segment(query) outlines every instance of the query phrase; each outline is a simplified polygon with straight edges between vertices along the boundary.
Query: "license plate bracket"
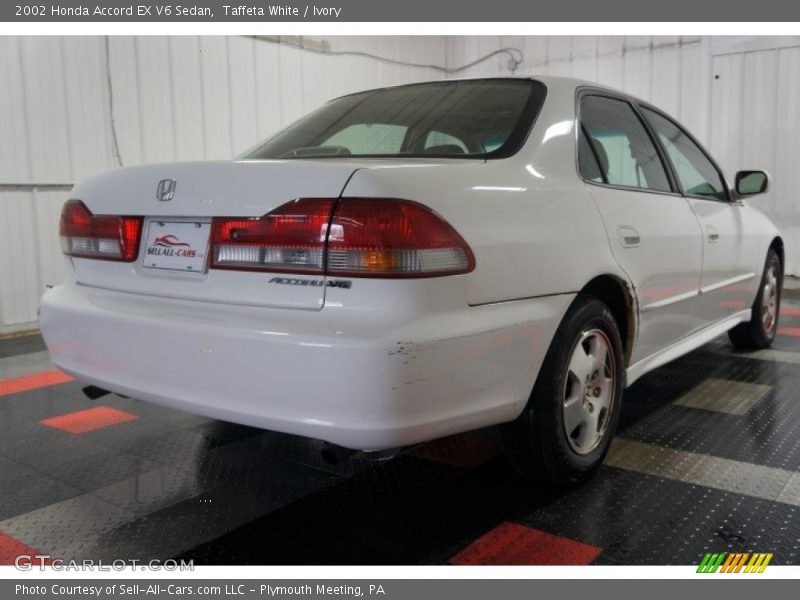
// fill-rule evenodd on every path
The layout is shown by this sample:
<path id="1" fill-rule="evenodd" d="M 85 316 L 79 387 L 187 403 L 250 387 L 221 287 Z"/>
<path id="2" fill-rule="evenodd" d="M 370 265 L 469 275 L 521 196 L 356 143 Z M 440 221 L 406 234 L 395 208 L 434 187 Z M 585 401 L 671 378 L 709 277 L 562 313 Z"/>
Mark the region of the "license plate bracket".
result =
<path id="1" fill-rule="evenodd" d="M 174 221 L 153 219 L 148 223 L 142 262 L 142 268 L 176 271 L 201 274 L 205 272 L 207 261 L 210 230 L 210 223 L 206 221 Z"/>

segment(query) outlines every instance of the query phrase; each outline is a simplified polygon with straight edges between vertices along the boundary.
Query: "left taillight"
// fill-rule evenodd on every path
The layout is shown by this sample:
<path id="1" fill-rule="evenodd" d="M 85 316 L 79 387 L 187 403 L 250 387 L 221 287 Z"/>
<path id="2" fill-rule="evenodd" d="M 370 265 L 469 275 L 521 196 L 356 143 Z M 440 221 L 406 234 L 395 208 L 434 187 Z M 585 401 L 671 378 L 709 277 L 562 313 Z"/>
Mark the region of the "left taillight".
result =
<path id="1" fill-rule="evenodd" d="M 341 276 L 391 278 L 434 277 L 468 273 L 476 267 L 474 255 L 464 239 L 441 217 L 432 210 L 416 202 L 399 199 L 371 198 L 346 198 L 332 199 L 307 198 L 290 201 L 261 217 L 222 217 L 213 219 L 211 238 L 211 268 Z"/>
<path id="2" fill-rule="evenodd" d="M 68 200 L 62 210 L 59 231 L 63 253 L 69 256 L 129 262 L 134 261 L 137 257 L 143 217 L 104 215 L 95 215 L 79 200 Z"/>
<path id="3" fill-rule="evenodd" d="M 324 273 L 325 246 L 330 215 L 335 199 L 307 198 L 294 200 L 281 206 L 260 218 L 215 218 L 212 223 L 211 244 L 212 250 L 211 267 L 217 269 L 254 270 L 308 274 L 320 274 Z"/>

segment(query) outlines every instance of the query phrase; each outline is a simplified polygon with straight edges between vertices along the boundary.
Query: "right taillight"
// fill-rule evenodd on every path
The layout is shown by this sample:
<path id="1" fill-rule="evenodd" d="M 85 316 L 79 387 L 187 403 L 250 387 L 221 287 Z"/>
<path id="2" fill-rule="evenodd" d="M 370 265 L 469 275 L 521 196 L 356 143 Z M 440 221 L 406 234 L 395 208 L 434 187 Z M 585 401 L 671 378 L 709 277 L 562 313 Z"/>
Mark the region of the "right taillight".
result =
<path id="1" fill-rule="evenodd" d="M 460 235 L 441 217 L 423 205 L 405 200 L 389 199 L 343 198 L 338 203 L 329 229 L 327 255 L 327 273 L 339 275 L 378 277 L 426 277 L 465 273 L 474 269 L 474 257 L 469 247 Z"/>
<path id="2" fill-rule="evenodd" d="M 460 235 L 443 219 L 431 210 L 416 202 L 394 199 L 343 198 L 338 200 L 332 199 L 298 199 L 283 205 L 260 218 L 214 218 L 212 225 L 211 245 L 212 249 L 211 268 L 307 274 L 329 274 L 367 277 L 430 277 L 471 272 L 475 264 L 473 253 Z"/>

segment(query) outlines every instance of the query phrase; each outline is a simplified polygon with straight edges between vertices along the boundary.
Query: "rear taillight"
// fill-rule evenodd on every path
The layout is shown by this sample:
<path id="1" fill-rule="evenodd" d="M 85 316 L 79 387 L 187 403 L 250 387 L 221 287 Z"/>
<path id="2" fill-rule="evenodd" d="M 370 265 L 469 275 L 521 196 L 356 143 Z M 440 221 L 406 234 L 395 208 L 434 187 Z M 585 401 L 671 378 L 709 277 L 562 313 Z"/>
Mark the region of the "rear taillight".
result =
<path id="1" fill-rule="evenodd" d="M 63 253 L 70 256 L 131 262 L 137 258 L 142 222 L 142 217 L 133 217 L 102 215 L 95 215 L 79 200 L 68 200 L 62 210 L 59 231 Z"/>
<path id="2" fill-rule="evenodd" d="M 213 219 L 211 241 L 212 251 L 211 268 L 254 270 L 342 275 L 368 277 L 425 277 L 465 273 L 474 269 L 474 257 L 466 242 L 450 225 L 430 209 L 411 201 L 390 199 L 343 198 L 337 201 L 333 199 L 301 199 L 290 202 L 259 218 L 217 218 Z"/>
<path id="3" fill-rule="evenodd" d="M 474 268 L 473 254 L 463 238 L 445 221 L 430 209 L 414 202 L 391 199 L 344 198 L 339 202 L 332 220 L 328 237 L 327 268 L 329 274 L 378 277 L 420 277 L 466 273 Z"/>
<path id="4" fill-rule="evenodd" d="M 215 218 L 212 223 L 211 243 L 212 251 L 211 268 L 275 271 L 297 273 L 322 273 L 324 268 L 324 252 L 326 235 L 334 199 L 298 199 L 283 205 L 260 218 Z"/>

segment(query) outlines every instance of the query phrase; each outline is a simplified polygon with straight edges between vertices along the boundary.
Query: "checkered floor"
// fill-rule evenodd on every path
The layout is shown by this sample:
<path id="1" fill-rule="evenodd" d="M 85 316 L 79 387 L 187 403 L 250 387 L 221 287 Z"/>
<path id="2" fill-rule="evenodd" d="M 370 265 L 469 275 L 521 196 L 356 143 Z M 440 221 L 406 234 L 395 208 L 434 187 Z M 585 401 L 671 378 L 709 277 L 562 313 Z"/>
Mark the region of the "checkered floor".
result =
<path id="1" fill-rule="evenodd" d="M 321 459 L 319 442 L 206 419 L 110 395 L 91 401 L 82 394 L 80 385 L 52 367 L 39 337 L 0 340 L 0 564 L 10 564 L 18 553 L 34 550 L 64 559 L 183 558 L 207 564 L 697 564 L 705 552 L 730 551 L 774 552 L 773 564 L 800 564 L 800 303 L 785 302 L 779 335 L 772 350 L 735 354 L 725 336 L 642 379 L 626 392 L 620 432 L 598 477 L 576 489 L 566 490 L 522 482 L 512 473 L 491 430 L 444 439 L 382 463 L 353 460 L 333 467 Z"/>

